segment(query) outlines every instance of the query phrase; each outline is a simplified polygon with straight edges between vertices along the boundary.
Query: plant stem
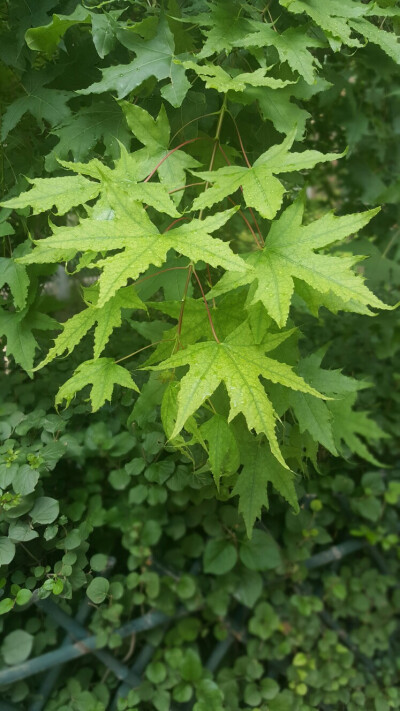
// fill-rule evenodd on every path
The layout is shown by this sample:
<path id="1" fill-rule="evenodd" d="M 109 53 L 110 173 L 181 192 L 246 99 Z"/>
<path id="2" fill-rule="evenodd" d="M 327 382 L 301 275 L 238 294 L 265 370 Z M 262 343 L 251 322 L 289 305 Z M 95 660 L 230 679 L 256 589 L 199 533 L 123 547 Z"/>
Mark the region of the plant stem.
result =
<path id="1" fill-rule="evenodd" d="M 193 264 L 189 264 L 188 272 L 182 299 L 181 307 L 178 321 L 177 330 L 176 345 L 178 346 L 177 351 L 180 347 L 180 338 L 182 329 L 183 319 L 184 312 L 188 289 L 193 268 Z"/>
<path id="2" fill-rule="evenodd" d="M 162 158 L 151 172 L 143 182 L 145 183 L 149 181 L 156 172 L 163 162 L 169 158 L 172 154 L 184 146 L 191 143 L 201 140 L 210 140 L 210 138 L 206 136 L 207 137 L 199 137 L 187 140 L 183 142 L 176 147 L 170 151 Z"/>
<path id="3" fill-rule="evenodd" d="M 209 307 L 205 296 L 204 291 L 199 278 L 195 270 L 193 268 L 193 273 L 196 279 L 200 289 L 204 303 L 206 308 L 209 321 L 212 333 L 214 338 L 219 345 L 220 341 L 217 336 Z"/>
<path id="4" fill-rule="evenodd" d="M 225 94 L 220 111 L 218 122 L 214 139 L 214 144 L 208 170 L 210 171 L 213 169 L 215 158 L 216 152 L 219 145 L 219 141 L 223 120 L 226 110 L 227 98 Z M 202 209 L 199 214 L 198 220 L 201 220 L 203 215 L 204 210 Z M 206 191 L 209 185 L 207 181 L 204 188 Z"/>
<path id="5" fill-rule="evenodd" d="M 178 267 L 174 267 L 163 269 L 147 276 L 139 279 L 135 282 L 134 282 L 133 286 L 135 286 L 140 283 L 144 281 L 159 275 L 163 273 L 175 270 L 180 270 L 187 269 L 187 266 L 183 267 L 182 265 L 182 267 L 176 266 Z"/>
<path id="6" fill-rule="evenodd" d="M 178 188 L 176 188 L 170 191 L 168 191 L 170 195 L 171 194 L 172 194 L 179 191 L 184 190 L 187 188 L 195 186 L 205 185 L 205 181 L 199 181 L 201 182 L 196 182 L 189 184 L 187 184 Z"/>
<path id="7" fill-rule="evenodd" d="M 254 231 L 250 223 L 247 219 L 243 211 L 239 209 L 238 213 L 242 218 L 249 229 L 258 248 L 262 250 L 262 245 L 258 240 L 257 236 Z M 228 196 L 228 200 L 235 206 L 236 206 L 236 204 L 232 198 Z"/>
<path id="8" fill-rule="evenodd" d="M 116 364 L 129 358 L 147 349 L 157 345 L 163 342 L 164 343 L 168 342 L 172 342 L 176 339 L 170 339 L 166 340 L 160 340 L 156 342 L 147 345 L 123 357 L 113 362 Z"/>

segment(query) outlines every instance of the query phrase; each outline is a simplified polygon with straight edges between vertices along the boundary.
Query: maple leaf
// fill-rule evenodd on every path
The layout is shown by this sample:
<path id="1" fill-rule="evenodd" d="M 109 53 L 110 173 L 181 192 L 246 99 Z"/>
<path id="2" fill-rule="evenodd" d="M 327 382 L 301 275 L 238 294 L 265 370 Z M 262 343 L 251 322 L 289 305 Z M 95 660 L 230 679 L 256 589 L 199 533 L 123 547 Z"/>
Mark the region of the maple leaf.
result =
<path id="1" fill-rule="evenodd" d="M 251 331 L 246 323 L 227 336 L 226 342 L 207 341 L 188 346 L 185 350 L 180 351 L 159 365 L 148 367 L 154 370 L 162 370 L 190 365 L 189 373 L 182 378 L 178 399 L 178 411 L 176 424 L 172 437 L 176 436 L 183 427 L 186 421 L 218 387 L 224 381 L 230 400 L 230 409 L 229 422 L 242 411 L 246 419 L 248 428 L 267 435 L 274 456 L 285 466 L 279 447 L 275 432 L 276 415 L 259 379 L 260 375 L 274 383 L 278 382 L 292 389 L 310 393 L 317 397 L 323 397 L 296 374 L 290 366 L 265 356 L 266 346 L 247 345 L 251 342 Z"/>
<path id="2" fill-rule="evenodd" d="M 46 357 L 34 370 L 39 370 L 58 356 L 71 353 L 75 347 L 92 327 L 97 323 L 94 335 L 94 359 L 98 358 L 105 347 L 113 330 L 121 325 L 122 321 L 121 310 L 125 308 L 136 309 L 146 309 L 146 307 L 136 294 L 132 286 L 121 289 L 101 308 L 97 308 L 95 304 L 74 315 L 69 320 L 62 324 L 63 331 L 57 337 L 52 347 Z"/>
<path id="3" fill-rule="evenodd" d="M 185 304 L 184 317 L 180 325 L 179 338 L 177 326 L 172 329 L 168 327 L 164 335 L 164 339 L 156 348 L 145 364 L 150 365 L 170 357 L 174 351 L 178 342 L 184 348 L 198 341 L 202 338 L 210 338 L 210 324 L 203 300 L 187 298 Z M 212 317 L 215 329 L 223 340 L 233 331 L 246 321 L 247 314 L 244 308 L 245 297 L 243 293 L 233 292 L 222 298 L 212 311 Z M 294 330 L 282 331 L 275 333 L 268 332 L 268 328 L 271 324 L 272 320 L 267 316 L 263 324 L 256 324 L 250 312 L 248 321 L 254 341 L 258 346 L 262 343 L 266 346 L 266 350 L 272 350 L 282 343 L 292 334 Z M 178 300 L 174 302 L 148 302 L 148 306 L 164 313 L 178 321 L 180 317 L 181 304 Z"/>
<path id="4" fill-rule="evenodd" d="M 220 66 L 211 64 L 199 65 L 192 61 L 183 61 L 182 65 L 186 69 L 191 69 L 205 82 L 206 88 L 216 89 L 219 93 L 226 93 L 230 91 L 237 92 L 245 92 L 246 86 L 261 87 L 269 87 L 273 89 L 282 88 L 293 82 L 273 78 L 266 76 L 267 69 L 260 68 L 252 72 L 242 73 L 237 74 L 233 77 Z"/>
<path id="5" fill-rule="evenodd" d="M 289 152 L 296 136 L 297 129 L 295 127 L 282 143 L 272 147 L 260 156 L 252 167 L 228 166 L 215 171 L 193 172 L 197 176 L 213 185 L 194 200 L 192 208 L 194 210 L 210 207 L 242 187 L 244 200 L 247 206 L 256 208 L 261 215 L 268 219 L 273 219 L 281 205 L 285 189 L 283 185 L 274 174 L 312 168 L 318 163 L 335 160 L 344 154 L 323 154 L 314 150 L 307 150 L 302 153 Z"/>
<path id="6" fill-rule="evenodd" d="M 57 46 L 67 30 L 73 25 L 82 23 L 86 24 L 90 22 L 91 14 L 79 4 L 70 15 L 65 15 L 53 14 L 52 21 L 46 25 L 33 27 L 27 30 L 25 34 L 25 40 L 28 46 L 31 50 L 44 52 L 50 56 L 56 50 Z"/>
<path id="7" fill-rule="evenodd" d="M 201 425 L 200 430 L 201 435 L 208 444 L 208 451 L 210 467 L 218 489 L 221 476 L 232 474 L 236 472 L 240 464 L 240 458 L 239 449 L 234 435 L 226 419 L 220 415 L 216 414 L 207 421 Z"/>
<path id="8" fill-rule="evenodd" d="M 100 212 L 110 207 L 115 212 L 129 215 L 134 220 L 132 203 L 145 203 L 154 207 L 160 212 L 164 212 L 173 217 L 179 217 L 179 213 L 169 195 L 167 187 L 158 183 L 138 182 L 138 164 L 135 155 L 128 154 L 125 148 L 120 145 L 121 156 L 112 169 L 95 159 L 86 164 L 58 161 L 62 165 L 80 175 L 51 178 L 27 179 L 34 187 L 30 190 L 1 204 L 6 207 L 17 209 L 32 206 L 34 215 L 56 206 L 59 214 L 64 214 L 73 206 L 85 203 L 95 198 L 101 193 L 102 197 Z M 89 180 L 85 177 L 86 174 L 97 181 Z"/>
<path id="9" fill-rule="evenodd" d="M 144 210 L 140 211 L 138 220 L 134 220 L 134 215 L 130 218 L 111 220 L 85 220 L 75 227 L 64 227 L 56 229 L 53 236 L 38 241 L 36 249 L 28 255 L 19 259 L 19 263 L 48 263 L 71 259 L 76 253 L 86 251 L 96 253 L 119 249 L 124 249 L 119 254 L 96 261 L 92 266 L 103 270 L 99 280 L 99 297 L 97 306 L 101 307 L 130 279 L 135 279 L 151 265 L 161 266 L 169 250 L 173 249 L 195 261 L 205 260 L 212 266 L 221 266 L 226 269 L 246 269 L 245 262 L 231 251 L 228 245 L 221 240 L 212 238 L 211 234 L 225 223 L 236 210 L 234 208 L 202 220 L 193 220 L 189 223 L 160 234 L 148 218 Z"/>
<path id="10" fill-rule="evenodd" d="M 289 398 L 286 390 L 279 388 L 279 392 L 273 395 L 272 399 L 280 415 L 288 409 L 292 409 L 296 417 L 301 433 L 308 432 L 312 437 L 314 441 L 321 444 L 334 455 L 338 457 L 338 452 L 333 429 L 335 419 L 333 412 L 337 402 L 336 398 L 343 398 L 365 387 L 363 383 L 342 374 L 340 370 L 328 370 L 321 368 L 321 362 L 327 349 L 322 349 L 301 360 L 298 367 L 299 374 L 316 389 L 335 399 L 325 403 L 312 397 L 306 393 L 292 392 Z"/>
<path id="11" fill-rule="evenodd" d="M 130 373 L 124 368 L 118 365 L 110 358 L 100 358 L 95 360 L 89 360 L 82 363 L 75 371 L 72 377 L 63 384 L 57 393 L 55 401 L 56 406 L 60 404 L 65 400 L 68 406 L 75 394 L 91 383 L 92 385 L 90 397 L 93 412 L 97 411 L 107 400 L 111 401 L 113 390 L 116 384 L 140 392 L 132 379 Z"/>
<path id="12" fill-rule="evenodd" d="M 14 300 L 15 306 L 19 309 L 23 309 L 26 303 L 26 302 L 30 281 L 24 266 L 19 264 L 12 258 L 0 258 L 0 289 L 7 283 L 9 286 Z"/>
<path id="13" fill-rule="evenodd" d="M 32 207 L 34 215 L 49 210 L 55 205 L 57 209 L 57 214 L 62 215 L 69 211 L 73 206 L 77 206 L 97 197 L 100 190 L 100 185 L 79 175 L 62 177 L 27 179 L 29 183 L 34 187 L 30 190 L 22 193 L 18 196 L 1 203 L 3 207 L 14 209 L 21 209 L 30 206 Z"/>
<path id="14" fill-rule="evenodd" d="M 331 44 L 333 38 L 349 46 L 360 47 L 362 43 L 351 34 L 353 29 L 368 41 L 376 44 L 397 63 L 400 63 L 400 45 L 395 34 L 386 31 L 366 19 L 367 16 L 387 16 L 393 14 L 390 8 L 381 8 L 375 3 L 366 4 L 352 0 L 326 0 L 322 2 L 318 0 L 279 0 L 280 4 L 285 7 L 291 12 L 298 14 L 305 13 L 309 15 L 316 24 L 324 30 Z"/>
<path id="15" fill-rule="evenodd" d="M 161 89 L 162 96 L 175 107 L 180 106 L 190 86 L 186 78 L 183 67 L 174 63 L 174 43 L 173 36 L 168 26 L 165 16 L 161 14 L 156 36 L 149 40 L 144 40 L 127 33 L 119 36 L 120 41 L 137 55 L 134 61 L 125 65 L 119 64 L 102 70 L 102 80 L 91 85 L 87 88 L 79 91 L 80 94 L 102 93 L 106 91 L 115 90 L 119 99 L 123 98 L 139 86 L 147 79 L 154 76 L 159 80 L 170 78 L 170 83 Z"/>
<path id="16" fill-rule="evenodd" d="M 360 47 L 360 42 L 356 39 L 351 37 L 351 29 L 348 24 L 348 19 L 359 17 L 365 14 L 366 6 L 360 2 L 353 2 L 353 0 L 309 0 L 305 3 L 304 0 L 279 0 L 280 4 L 291 12 L 297 14 L 307 13 L 315 23 L 331 36 L 350 46 Z"/>
<path id="17" fill-rule="evenodd" d="M 58 142 L 45 158 L 45 169 L 50 172 L 59 169 L 58 159 L 67 159 L 72 155 L 75 161 L 82 161 L 87 157 L 90 151 L 99 141 L 103 141 L 108 153 L 113 157 L 117 157 L 119 153 L 119 143 L 129 145 L 130 136 L 123 113 L 115 100 L 106 96 L 101 99 L 94 98 L 89 106 L 83 106 L 76 112 L 67 117 L 50 132 L 58 138 Z"/>
<path id="18" fill-rule="evenodd" d="M 41 313 L 33 309 L 26 307 L 22 311 L 16 312 L 8 312 L 4 310 L 0 310 L 0 335 L 5 336 L 7 340 L 7 345 L 6 352 L 7 356 L 12 355 L 14 359 L 24 370 L 28 372 L 32 370 L 35 353 L 36 349 L 39 347 L 33 331 L 38 330 L 51 330 L 59 328 L 59 323 L 46 314 Z"/>
<path id="19" fill-rule="evenodd" d="M 71 117 L 71 111 L 66 102 L 74 96 L 73 92 L 55 89 L 49 89 L 44 86 L 54 80 L 54 72 L 44 71 L 32 71 L 24 76 L 21 86 L 26 95 L 17 98 L 9 104 L 2 117 L 1 130 L 1 141 L 5 140 L 9 133 L 19 122 L 25 113 L 30 113 L 36 120 L 42 129 L 45 121 L 53 127 L 59 124 Z"/>
<path id="20" fill-rule="evenodd" d="M 135 153 L 136 160 L 143 160 L 144 166 L 143 179 L 158 164 L 157 172 L 160 180 L 172 189 L 185 185 L 186 171 L 201 164 L 182 150 L 176 150 L 168 156 L 168 160 L 163 160 L 169 151 L 170 137 L 170 126 L 164 105 L 162 105 L 156 120 L 145 110 L 137 105 L 126 101 L 121 101 L 120 105 L 124 113 L 128 125 L 135 137 L 146 147 Z M 177 194 L 174 199 L 178 201 L 182 198 L 183 192 Z"/>
<path id="21" fill-rule="evenodd" d="M 201 58 L 206 58 L 212 54 L 224 51 L 228 53 L 244 35 L 248 34 L 251 29 L 251 25 L 249 20 L 243 16 L 243 8 L 240 3 L 229 0 L 220 0 L 215 3 L 208 3 L 208 13 L 203 15 L 200 19 L 201 25 L 208 27 L 207 31 L 203 31 L 205 35 L 206 40 L 201 50 L 197 56 Z"/>
<path id="22" fill-rule="evenodd" d="M 294 485 L 295 477 L 291 471 L 283 467 L 272 454 L 267 444 L 258 442 L 252 442 L 251 446 L 246 448 L 246 462 L 241 471 L 231 495 L 239 497 L 238 511 L 242 514 L 246 527 L 247 535 L 250 537 L 256 519 L 260 517 L 263 508 L 269 509 L 268 486 L 271 483 L 274 488 L 293 508 L 296 513 L 300 510 Z"/>
<path id="23" fill-rule="evenodd" d="M 389 436 L 369 417 L 369 413 L 364 411 L 357 411 L 353 409 L 356 399 L 356 393 L 352 393 L 341 399 L 328 404 L 333 417 L 332 426 L 333 436 L 337 448 L 344 456 L 343 443 L 353 452 L 365 460 L 377 466 L 384 466 L 372 455 L 367 447 L 360 437 L 360 434 L 369 444 L 371 440 L 378 441 Z"/>
<path id="24" fill-rule="evenodd" d="M 106 206 L 112 208 L 115 214 L 126 214 L 132 216 L 132 202 L 140 202 L 152 206 L 159 212 L 163 212 L 173 217 L 179 217 L 180 215 L 170 197 L 167 186 L 159 183 L 152 183 L 143 181 L 143 177 L 148 174 L 146 166 L 143 174 L 143 165 L 136 153 L 130 155 L 121 143 L 120 148 L 120 158 L 116 161 L 113 170 L 95 159 L 86 164 L 59 161 L 61 165 L 83 175 L 87 175 L 100 181 L 99 191 L 102 195 L 102 209 Z"/>
<path id="25" fill-rule="evenodd" d="M 309 36 L 305 33 L 303 28 L 290 27 L 281 33 L 276 32 L 271 24 L 257 22 L 250 20 L 252 31 L 245 35 L 240 36 L 235 42 L 235 46 L 242 47 L 255 47 L 264 48 L 270 46 L 275 47 L 282 62 L 286 61 L 292 70 L 297 72 L 309 84 L 314 84 L 316 77 L 316 68 L 320 68 L 321 65 L 317 58 L 312 55 L 308 48 L 311 47 L 319 47 L 323 46 L 321 42 L 315 38 Z"/>
<path id="26" fill-rule="evenodd" d="M 245 284 L 254 283 L 251 299 L 251 303 L 262 302 L 267 311 L 280 327 L 285 326 L 295 286 L 294 279 L 304 281 L 317 291 L 324 295 L 324 303 L 329 308 L 331 292 L 333 295 L 333 307 L 337 308 L 337 297 L 342 301 L 349 300 L 361 305 L 366 313 L 372 313 L 368 307 L 390 309 L 367 288 L 361 276 L 354 273 L 352 267 L 361 258 L 352 256 L 336 256 L 315 254 L 315 250 L 323 248 L 356 232 L 369 222 L 379 209 L 370 210 L 363 213 L 337 217 L 330 213 L 309 225 L 303 226 L 304 199 L 301 197 L 286 210 L 272 225 L 263 249 L 250 253 L 247 257 L 247 264 L 255 270 L 239 275 L 227 272 L 209 294 L 215 296 Z"/>

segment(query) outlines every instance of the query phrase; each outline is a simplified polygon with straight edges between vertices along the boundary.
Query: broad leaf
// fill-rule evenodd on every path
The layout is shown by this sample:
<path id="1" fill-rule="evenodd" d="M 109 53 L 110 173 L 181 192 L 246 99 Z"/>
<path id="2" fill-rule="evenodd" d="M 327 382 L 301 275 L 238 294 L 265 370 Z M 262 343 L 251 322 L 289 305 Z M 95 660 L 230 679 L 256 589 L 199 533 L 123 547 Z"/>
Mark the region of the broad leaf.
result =
<path id="1" fill-rule="evenodd" d="M 225 418 L 220 415 L 216 414 L 200 427 L 200 433 L 208 444 L 208 448 L 210 467 L 215 481 L 218 487 L 221 476 L 234 473 L 237 469 L 240 463 L 240 457 L 237 443 L 233 433 Z"/>
<path id="2" fill-rule="evenodd" d="M 99 184 L 88 180 L 82 176 L 76 175 L 67 177 L 27 179 L 34 186 L 31 190 L 0 204 L 4 207 L 15 209 L 19 209 L 31 206 L 33 210 L 33 214 L 37 214 L 50 209 L 55 206 L 59 215 L 65 214 L 71 207 L 79 205 L 97 197 L 99 193 L 100 188 Z"/>
<path id="3" fill-rule="evenodd" d="M 232 209 L 203 220 L 193 220 L 188 224 L 170 230 L 161 236 L 146 216 L 145 212 L 140 212 L 140 223 L 133 219 L 115 220 L 86 220 L 74 228 L 59 228 L 54 236 L 39 241 L 38 246 L 32 253 L 20 259 L 21 263 L 48 263 L 71 258 L 80 251 L 103 252 L 118 249 L 125 250 L 117 255 L 98 260 L 93 266 L 103 269 L 99 281 L 100 292 L 97 306 L 101 307 L 130 279 L 135 279 L 151 265 L 161 266 L 169 250 L 174 249 L 195 261 L 206 259 L 212 266 L 221 266 L 227 269 L 246 269 L 245 263 L 231 251 L 228 245 L 220 240 L 211 238 L 211 233 L 223 225 L 236 210 Z"/>
<path id="4" fill-rule="evenodd" d="M 60 15 L 54 14 L 52 20 L 48 25 L 30 28 L 26 33 L 25 37 L 28 47 L 32 50 L 44 52 L 50 55 L 55 51 L 59 42 L 69 27 L 81 23 L 89 23 L 91 18 L 90 13 L 79 4 L 71 15 Z"/>
<path id="5" fill-rule="evenodd" d="M 29 279 L 26 269 L 23 265 L 19 264 L 12 258 L 2 258 L 0 260 L 0 290 L 5 284 L 9 285 L 15 305 L 19 309 L 23 309 L 26 303 L 27 295 L 28 295 Z"/>
<path id="6" fill-rule="evenodd" d="M 212 341 L 198 343 L 178 352 L 158 366 L 151 366 L 152 370 L 162 370 L 186 365 L 190 366 L 189 373 L 182 378 L 178 401 L 178 414 L 173 436 L 178 434 L 187 420 L 213 393 L 222 381 L 225 385 L 230 399 L 230 410 L 229 421 L 242 411 L 246 419 L 248 427 L 259 433 L 263 432 L 268 437 L 273 455 L 286 467 L 281 454 L 275 432 L 276 415 L 259 379 L 260 375 L 273 383 L 279 382 L 287 387 L 321 397 L 319 393 L 296 374 L 290 366 L 265 356 L 263 346 L 246 345 L 252 340 L 249 328 L 245 325 L 232 333 L 223 344 Z"/>
<path id="7" fill-rule="evenodd" d="M 375 209 L 358 214 L 336 217 L 330 213 L 309 225 L 302 226 L 302 221 L 304 206 L 301 197 L 281 215 L 272 225 L 263 249 L 249 254 L 246 263 L 253 268 L 253 272 L 249 271 L 242 275 L 226 274 L 212 291 L 212 295 L 217 295 L 246 284 L 253 283 L 252 304 L 261 301 L 268 312 L 280 327 L 286 324 L 295 285 L 294 278 L 304 281 L 314 289 L 325 296 L 325 304 L 328 308 L 333 294 L 333 308 L 337 307 L 337 296 L 341 301 L 349 300 L 364 307 L 366 313 L 371 313 L 367 307 L 389 308 L 366 287 L 361 276 L 355 274 L 352 268 L 359 258 L 351 256 L 335 256 L 315 254 L 315 250 L 323 248 L 356 232 L 369 222 L 379 210 Z"/>
<path id="8" fill-rule="evenodd" d="M 235 46 L 248 47 L 257 47 L 264 48 L 270 46 L 275 47 L 282 62 L 287 62 L 291 69 L 304 78 L 307 83 L 314 84 L 316 77 L 316 69 L 321 67 L 320 63 L 316 57 L 309 51 L 309 47 L 319 47 L 323 44 L 315 38 L 308 36 L 302 27 L 290 27 L 281 33 L 274 30 L 272 26 L 266 23 L 262 23 L 251 21 L 252 32 L 241 37 L 235 42 Z"/>
<path id="9" fill-rule="evenodd" d="M 26 307 L 23 311 L 11 313 L 4 310 L 0 310 L 0 335 L 6 337 L 7 341 L 7 346 L 6 350 L 7 356 L 13 355 L 15 361 L 26 371 L 31 371 L 33 365 L 35 354 L 38 344 L 32 331 L 39 330 L 51 330 L 59 328 L 59 324 L 52 318 L 35 310 L 29 310 Z"/>
<path id="10" fill-rule="evenodd" d="M 294 475 L 288 469 L 283 467 L 271 453 L 268 446 L 253 442 L 248 452 L 245 463 L 232 492 L 232 496 L 239 495 L 239 504 L 238 508 L 244 519 L 248 536 L 250 537 L 256 519 L 260 517 L 263 508 L 269 509 L 268 488 L 270 482 L 277 492 L 282 495 L 297 513 L 299 508 L 294 485 Z"/>
<path id="11" fill-rule="evenodd" d="M 194 210 L 212 206 L 234 192 L 240 187 L 243 189 L 243 196 L 247 206 L 256 208 L 261 215 L 268 219 L 273 219 L 281 206 L 285 188 L 275 175 L 276 174 L 311 168 L 321 162 L 331 161 L 341 156 L 337 154 L 325 154 L 312 150 L 301 153 L 291 153 L 290 149 L 295 138 L 297 129 L 294 129 L 282 143 L 272 147 L 259 157 L 252 168 L 233 166 L 224 167 L 216 171 L 198 172 L 194 174 L 214 185 L 202 193 L 193 203 Z"/>
<path id="12" fill-rule="evenodd" d="M 206 88 L 216 89 L 219 93 L 236 92 L 245 92 L 246 86 L 261 87 L 269 87 L 275 89 L 281 88 L 292 82 L 282 80 L 267 76 L 266 75 L 267 70 L 262 68 L 249 72 L 237 74 L 233 77 L 220 66 L 211 64 L 199 65 L 192 61 L 186 61 L 181 64 L 186 68 L 193 70 L 205 83 Z"/>
<path id="13" fill-rule="evenodd" d="M 126 308 L 145 309 L 145 306 L 135 293 L 132 287 L 127 287 L 118 291 L 102 308 L 98 308 L 94 305 L 76 314 L 62 325 L 63 331 L 56 339 L 54 345 L 50 350 L 46 357 L 35 370 L 42 368 L 58 356 L 70 353 L 92 327 L 97 323 L 94 333 L 94 359 L 98 358 L 105 347 L 113 330 L 121 325 L 122 321 L 121 309 Z"/>
<path id="14" fill-rule="evenodd" d="M 93 412 L 99 409 L 107 400 L 111 401 L 114 386 L 117 384 L 123 387 L 137 391 L 139 390 L 126 369 L 118 365 L 110 358 L 98 358 L 100 359 L 86 361 L 81 364 L 76 370 L 72 377 L 63 384 L 57 393 L 55 402 L 58 406 L 65 400 L 68 406 L 76 393 L 91 384 L 90 398 Z"/>
<path id="15" fill-rule="evenodd" d="M 154 76 L 158 81 L 169 78 L 171 83 L 160 90 L 164 98 L 175 107 L 180 106 L 189 88 L 189 83 L 186 78 L 184 68 L 174 63 L 174 43 L 173 36 L 168 26 L 165 16 L 161 16 L 159 22 L 157 33 L 155 37 L 146 41 L 127 33 L 119 36 L 120 41 L 137 55 L 136 59 L 129 64 L 109 67 L 102 71 L 103 76 L 102 80 L 91 85 L 87 89 L 79 90 L 81 94 L 101 93 L 111 90 L 115 90 L 119 98 L 123 98 L 138 87 L 147 79 Z"/>

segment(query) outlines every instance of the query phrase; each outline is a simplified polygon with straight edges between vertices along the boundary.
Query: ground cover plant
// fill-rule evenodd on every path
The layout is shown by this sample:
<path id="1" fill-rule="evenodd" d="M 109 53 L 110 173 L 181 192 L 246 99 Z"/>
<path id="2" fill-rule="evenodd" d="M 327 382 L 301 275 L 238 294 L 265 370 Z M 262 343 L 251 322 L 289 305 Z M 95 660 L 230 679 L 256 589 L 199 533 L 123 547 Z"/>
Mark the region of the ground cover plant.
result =
<path id="1" fill-rule="evenodd" d="M 398 535 L 397 419 L 398 415 L 398 212 L 399 4 L 395 2 L 273 0 L 269 2 L 40 2 L 12 0 L 0 3 L 2 187 L 0 280 L 2 299 L 0 326 L 3 348 L 0 473 L 3 658 L 5 670 L 59 644 L 59 635 L 50 618 L 37 616 L 36 602 L 51 596 L 72 613 L 85 593 L 96 609 L 89 626 L 121 660 L 135 651 L 114 632 L 122 622 L 152 607 L 171 615 L 183 607 L 189 615 L 147 636 L 158 649 L 138 688 L 113 703 L 118 681 L 93 657 L 72 682 L 66 669 L 45 709 L 157 708 L 232 709 L 397 708 L 398 651 L 394 635 L 399 602 L 396 586 Z M 368 546 L 348 565 L 339 561 L 325 573 L 307 562 L 318 551 L 351 538 Z M 38 699 L 39 679 L 5 685 L 7 699 L 21 709 Z M 229 663 L 218 672 L 204 666 L 215 642 L 234 637 Z"/>

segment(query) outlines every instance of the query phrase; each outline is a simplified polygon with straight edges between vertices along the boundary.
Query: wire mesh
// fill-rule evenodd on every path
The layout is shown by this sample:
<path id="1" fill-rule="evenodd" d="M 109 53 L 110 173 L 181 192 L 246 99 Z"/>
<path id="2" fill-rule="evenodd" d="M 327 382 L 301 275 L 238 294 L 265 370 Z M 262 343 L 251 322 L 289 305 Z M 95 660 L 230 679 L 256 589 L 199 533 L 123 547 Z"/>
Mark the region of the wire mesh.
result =
<path id="1" fill-rule="evenodd" d="M 109 704 L 108 711 L 117 710 L 118 699 L 126 697 L 130 689 L 140 686 L 146 667 L 150 663 L 156 647 L 147 643 L 138 651 L 136 661 L 130 666 L 118 660 L 110 650 L 97 648 L 97 635 L 89 634 L 84 625 L 92 609 L 87 599 L 82 602 L 75 618 L 65 612 L 60 606 L 49 599 L 41 600 L 35 599 L 34 604 L 54 621 L 57 626 L 65 630 L 66 635 L 58 649 L 50 651 L 17 665 L 0 670 L 0 687 L 25 679 L 37 674 L 45 673 L 38 691 L 27 711 L 42 711 L 54 688 L 66 663 L 92 653 L 121 682 Z M 246 643 L 246 621 L 249 611 L 240 604 L 233 618 L 227 620 L 228 637 L 216 644 L 204 666 L 213 673 L 219 666 L 234 642 Z M 172 618 L 159 611 L 151 611 L 126 623 L 113 631 L 123 639 L 133 634 L 141 634 L 160 626 L 166 631 L 170 624 L 191 613 L 181 606 Z M 316 554 L 303 563 L 309 569 L 325 566 L 339 561 L 344 557 L 367 546 L 364 541 L 352 539 L 331 547 L 327 550 Z M 0 701 L 0 711 L 18 711 L 17 707 L 8 702 Z M 196 574 L 200 567 L 196 563 L 191 573 Z M 110 560 L 107 572 L 111 570 L 114 561 Z M 193 704 L 189 704 L 184 707 L 190 709 Z M 170 711 L 176 711 L 172 705 Z"/>

